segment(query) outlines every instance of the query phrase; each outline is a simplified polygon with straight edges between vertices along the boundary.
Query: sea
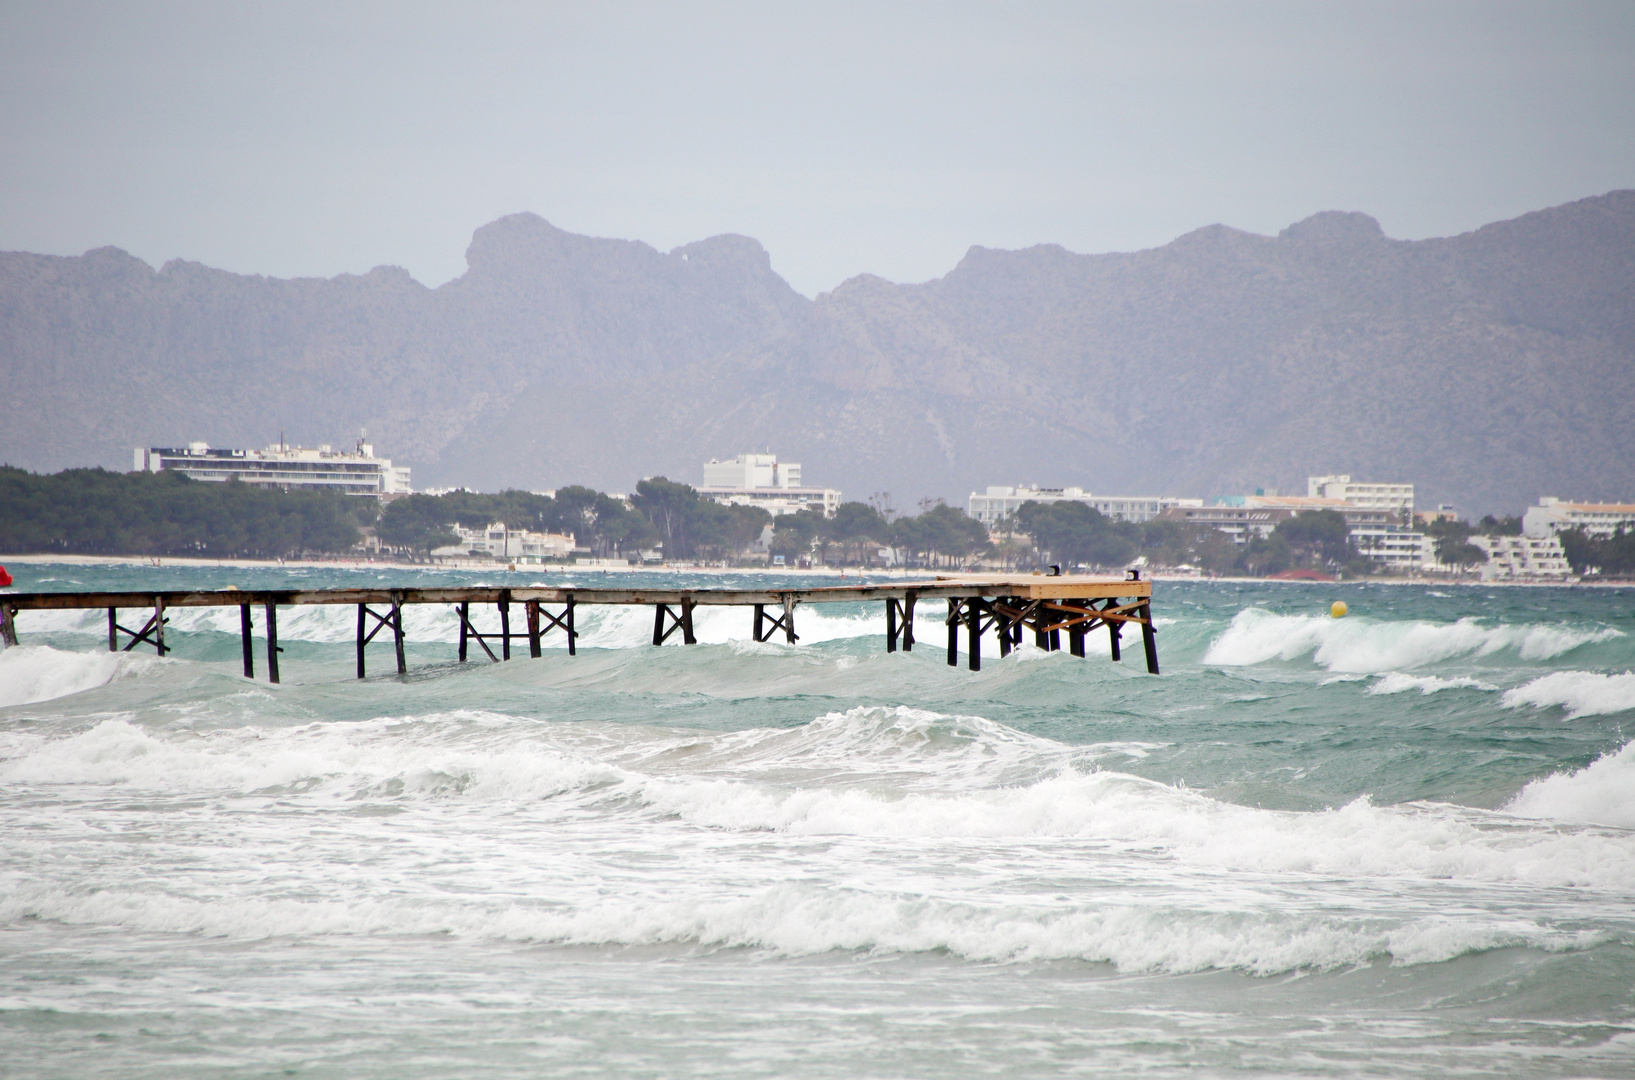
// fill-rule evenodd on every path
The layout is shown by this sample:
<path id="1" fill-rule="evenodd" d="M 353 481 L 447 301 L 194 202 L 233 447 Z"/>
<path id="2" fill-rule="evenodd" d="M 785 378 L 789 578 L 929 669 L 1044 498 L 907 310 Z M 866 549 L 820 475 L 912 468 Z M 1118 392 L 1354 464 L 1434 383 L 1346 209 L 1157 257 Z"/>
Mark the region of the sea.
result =
<path id="1" fill-rule="evenodd" d="M 990 640 L 979 673 L 948 666 L 941 610 L 921 604 L 913 652 L 885 652 L 883 604 L 797 607 L 798 645 L 751 642 L 748 609 L 700 609 L 697 645 L 651 647 L 651 609 L 581 606 L 578 656 L 550 635 L 542 659 L 456 661 L 456 615 L 441 605 L 406 610 L 408 675 L 398 677 L 387 637 L 370 646 L 370 676 L 355 679 L 352 608 L 283 609 L 281 685 L 242 677 L 237 609 L 173 609 L 169 654 L 107 652 L 104 613 L 21 613 L 21 645 L 0 652 L 0 1069 L 5 1078 L 886 1077 L 1632 1077 L 1635 1061 L 1635 589 L 1158 581 L 1154 601 L 1162 675 L 1147 675 L 1137 637 L 1116 664 L 1099 632 L 1084 659 L 1024 646 L 1002 660 Z M 13 564 L 17 590 L 497 585 L 768 586 L 766 575 Z"/>

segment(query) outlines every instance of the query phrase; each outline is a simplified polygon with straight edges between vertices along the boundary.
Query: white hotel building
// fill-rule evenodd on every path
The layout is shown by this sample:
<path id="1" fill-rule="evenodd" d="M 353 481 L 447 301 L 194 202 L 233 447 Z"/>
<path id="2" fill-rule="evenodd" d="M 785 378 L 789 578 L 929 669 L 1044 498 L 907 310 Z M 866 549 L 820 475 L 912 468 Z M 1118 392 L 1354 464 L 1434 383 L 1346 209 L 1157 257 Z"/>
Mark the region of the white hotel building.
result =
<path id="1" fill-rule="evenodd" d="M 1068 501 L 1084 503 L 1113 519 L 1136 522 L 1144 522 L 1158 517 L 1164 510 L 1176 507 L 1203 507 L 1203 499 L 1165 496 L 1100 496 L 1089 493 L 1078 487 L 1044 488 L 1033 486 L 989 486 L 984 494 L 970 493 L 968 501 L 968 515 L 990 529 L 1012 515 L 1026 502 L 1050 503 Z"/>
<path id="2" fill-rule="evenodd" d="M 810 509 L 831 517 L 842 502 L 840 490 L 802 486 L 802 465 L 790 462 L 780 463 L 775 455 L 744 453 L 725 463 L 713 458 L 703 466 L 704 483 L 697 490 L 701 496 L 726 505 L 759 506 L 775 517 Z"/>
<path id="3" fill-rule="evenodd" d="M 1535 538 L 1547 538 L 1566 530 L 1581 529 L 1589 536 L 1600 539 L 1610 538 L 1621 526 L 1627 531 L 1635 530 L 1635 504 L 1573 502 L 1551 497 L 1542 497 L 1536 506 L 1528 508 L 1523 515 L 1522 527 L 1524 536 Z"/>
<path id="4" fill-rule="evenodd" d="M 176 471 L 203 482 L 223 482 L 234 480 L 256 487 L 292 490 L 328 490 L 349 494 L 381 497 L 411 492 L 409 467 L 393 467 L 391 460 L 374 457 L 372 445 L 360 440 L 353 449 L 337 451 L 327 444 L 314 448 L 274 446 L 261 450 L 214 448 L 203 442 L 193 442 L 182 448 L 135 448 L 134 471 Z"/>

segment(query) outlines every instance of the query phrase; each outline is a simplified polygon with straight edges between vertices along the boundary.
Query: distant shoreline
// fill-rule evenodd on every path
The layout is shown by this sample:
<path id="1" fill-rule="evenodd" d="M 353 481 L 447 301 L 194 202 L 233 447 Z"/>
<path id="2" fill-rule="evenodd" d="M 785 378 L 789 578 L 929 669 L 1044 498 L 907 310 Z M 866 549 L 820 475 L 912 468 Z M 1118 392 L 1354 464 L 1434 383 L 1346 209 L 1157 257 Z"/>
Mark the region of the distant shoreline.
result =
<path id="1" fill-rule="evenodd" d="M 709 566 L 645 565 L 580 566 L 557 564 L 520 564 L 513 570 L 503 563 L 450 565 L 362 559 L 296 560 L 49 554 L 0 555 L 0 565 L 121 566 L 180 567 L 226 569 L 296 568 L 301 569 L 393 569 L 425 572 L 466 571 L 525 574 L 652 573 L 796 575 L 863 576 L 886 578 L 951 573 L 945 570 L 895 570 L 818 567 L 810 568 L 761 566 L 729 568 Z M 1296 585 L 1351 585 L 1360 584 L 1479 587 L 1558 587 L 1625 588 L 1635 586 L 1635 581 L 1562 582 L 1382 577 L 1333 582 L 1306 581 L 1238 576 L 1208 577 L 1155 573 L 1150 580 L 1165 582 L 1191 581 Z"/>

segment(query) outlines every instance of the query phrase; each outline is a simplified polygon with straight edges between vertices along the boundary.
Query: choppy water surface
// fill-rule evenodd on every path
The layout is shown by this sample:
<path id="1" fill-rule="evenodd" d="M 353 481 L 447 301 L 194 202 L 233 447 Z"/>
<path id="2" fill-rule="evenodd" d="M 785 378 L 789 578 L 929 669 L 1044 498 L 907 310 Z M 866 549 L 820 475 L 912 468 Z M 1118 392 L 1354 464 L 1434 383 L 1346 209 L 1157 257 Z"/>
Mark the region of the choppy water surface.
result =
<path id="1" fill-rule="evenodd" d="M 353 681 L 350 609 L 284 611 L 283 685 L 238 675 L 237 611 L 173 611 L 171 658 L 107 654 L 101 615 L 24 613 L 23 646 L 0 654 L 0 1056 L 6 1076 L 924 1076 L 1073 1074 L 1635 1076 L 1635 747 L 1635 595 L 1632 591 L 1159 583 L 1161 679 L 1107 659 L 1102 637 L 1088 661 L 1026 649 L 975 674 L 944 665 L 942 626 L 922 613 L 915 653 L 885 655 L 880 605 L 799 609 L 800 647 L 748 643 L 748 611 L 701 610 L 698 647 L 648 648 L 649 611 L 581 608 L 581 655 L 457 665 L 450 611 L 409 609 L 410 676 L 392 676 L 389 645 L 373 655 L 381 676 Z M 19 589 L 411 583 L 406 572 L 13 567 Z M 1354 614 L 1327 618 L 1336 597 Z"/>

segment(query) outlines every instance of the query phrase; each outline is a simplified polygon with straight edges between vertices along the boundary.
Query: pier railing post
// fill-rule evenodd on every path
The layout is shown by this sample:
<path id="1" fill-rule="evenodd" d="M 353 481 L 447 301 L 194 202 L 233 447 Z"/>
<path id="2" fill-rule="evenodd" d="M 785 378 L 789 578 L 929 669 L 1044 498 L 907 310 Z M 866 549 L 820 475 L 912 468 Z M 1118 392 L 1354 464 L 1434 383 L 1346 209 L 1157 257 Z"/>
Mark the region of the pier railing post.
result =
<path id="1" fill-rule="evenodd" d="M 269 600 L 264 604 L 267 644 L 269 682 L 276 684 L 280 682 L 280 676 L 278 662 L 278 654 L 281 650 L 277 643 L 276 602 Z"/>
<path id="2" fill-rule="evenodd" d="M 254 673 L 251 604 L 240 604 L 242 658 L 244 677 L 254 680 Z"/>

